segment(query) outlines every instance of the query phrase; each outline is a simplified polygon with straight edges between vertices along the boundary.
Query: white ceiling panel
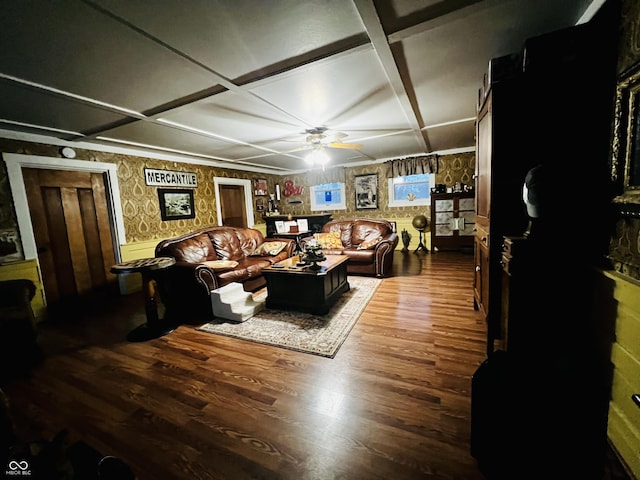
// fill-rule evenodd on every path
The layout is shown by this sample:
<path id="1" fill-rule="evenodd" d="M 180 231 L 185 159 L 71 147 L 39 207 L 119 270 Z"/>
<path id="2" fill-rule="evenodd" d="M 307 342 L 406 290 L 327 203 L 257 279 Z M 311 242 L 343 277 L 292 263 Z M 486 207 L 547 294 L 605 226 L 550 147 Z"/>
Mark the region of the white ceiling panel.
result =
<path id="1" fill-rule="evenodd" d="M 100 3 L 107 9 L 165 43 L 174 47 L 229 79 L 235 79 L 272 65 L 286 64 L 289 59 L 306 55 L 316 51 L 320 53 L 328 46 L 363 33 L 364 28 L 351 2 L 342 0 L 305 1 L 295 0 L 264 1 L 260 0 L 238 0 L 223 2 L 216 2 L 209 0 L 190 0 L 187 6 L 183 0 L 163 0 L 161 15 L 150 15 L 148 3 L 125 0 L 113 0 Z"/>
<path id="2" fill-rule="evenodd" d="M 128 120 L 127 116 L 115 113 L 91 104 L 86 104 L 78 100 L 73 101 L 19 84 L 8 82 L 0 81 L 0 119 L 37 126 L 50 128 L 53 136 L 64 138 L 70 136 L 61 131 L 56 134 L 55 130 L 63 130 L 68 132 L 83 133 L 102 128 L 106 125 L 113 125 Z"/>
<path id="3" fill-rule="evenodd" d="M 136 146 L 136 154 L 184 157 L 219 165 L 260 167 L 263 172 L 284 173 L 307 168 L 302 159 L 312 142 L 360 144 L 358 148 L 329 149 L 335 166 L 451 151 L 474 151 L 474 122 L 479 88 L 492 58 L 521 50 L 526 39 L 575 24 L 591 6 L 590 0 L 278 0 L 266 2 L 261 0 L 162 0 L 151 2 L 124 0 L 22 0 L 5 2 L 0 12 L 0 96 L 0 135 L 29 139 L 34 132 L 69 142 L 118 148 Z M 330 130 L 313 136 L 306 130 L 325 126 Z"/>
<path id="4" fill-rule="evenodd" d="M 251 89 L 257 95 L 286 110 L 292 112 L 309 126 L 326 126 L 335 130 L 369 129 L 379 125 L 377 117 L 381 115 L 385 117 L 385 126 L 399 129 L 408 128 L 409 125 L 375 53 L 370 47 L 365 50 L 338 56 L 332 59 L 305 66 L 288 74 L 274 77 Z"/>
<path id="5" fill-rule="evenodd" d="M 217 83 L 216 77 L 206 70 L 172 51 L 159 45 L 136 30 L 89 6 L 83 2 L 74 0 L 38 1 L 27 0 L 3 4 L 0 33 L 0 72 L 14 77 L 136 111 L 141 112 L 212 87 Z"/>

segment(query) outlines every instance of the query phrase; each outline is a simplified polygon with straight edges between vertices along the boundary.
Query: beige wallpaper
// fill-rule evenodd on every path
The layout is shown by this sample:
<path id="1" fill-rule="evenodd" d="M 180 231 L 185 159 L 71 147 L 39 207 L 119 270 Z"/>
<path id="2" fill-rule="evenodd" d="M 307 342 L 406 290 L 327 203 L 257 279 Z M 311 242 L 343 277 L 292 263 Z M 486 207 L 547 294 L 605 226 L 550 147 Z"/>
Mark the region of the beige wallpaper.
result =
<path id="1" fill-rule="evenodd" d="M 412 218 L 418 214 L 425 214 L 428 218 L 430 214 L 430 207 L 388 207 L 387 165 L 383 163 L 369 166 L 362 166 L 343 169 L 328 169 L 324 179 L 321 174 L 306 174 L 279 177 L 282 184 L 287 180 L 292 181 L 294 185 L 304 185 L 303 195 L 289 197 L 289 199 L 302 200 L 303 204 L 295 205 L 289 205 L 284 197 L 280 203 L 282 212 L 286 214 L 306 214 L 311 213 L 309 207 L 310 202 L 309 187 L 314 184 L 335 181 L 345 182 L 347 211 L 332 212 L 333 219 L 342 219 L 358 217 L 377 218 Z M 472 185 L 475 166 L 475 152 L 461 154 L 442 156 L 439 160 L 439 170 L 436 176 L 436 183 L 442 183 L 451 188 L 456 182 Z M 354 188 L 355 176 L 364 174 L 378 174 L 378 209 L 364 210 L 355 210 L 355 192 Z M 309 177 L 318 177 L 315 182 Z"/>
<path id="2" fill-rule="evenodd" d="M 324 181 L 340 180 L 346 182 L 347 210 L 334 214 L 334 218 L 368 217 L 373 218 L 411 218 L 420 213 L 429 216 L 429 207 L 387 208 L 386 164 L 348 168 L 328 169 L 324 172 L 286 176 L 276 176 L 138 157 L 127 155 L 76 149 L 76 160 L 96 161 L 116 164 L 119 184 L 127 243 L 138 242 L 173 237 L 205 226 L 217 224 L 216 209 L 216 198 L 214 192 L 214 177 L 227 177 L 254 180 L 259 177 L 267 179 L 269 193 L 275 192 L 276 181 L 280 186 L 283 197 L 279 205 L 282 213 L 303 214 L 309 213 L 309 186 Z M 162 221 L 160 215 L 157 188 L 145 185 L 144 168 L 172 170 L 197 173 L 198 186 L 194 191 L 196 217 L 192 219 Z M 474 152 L 440 157 L 436 181 L 451 186 L 456 182 L 471 183 L 475 162 Z M 355 210 L 354 179 L 356 175 L 377 173 L 379 184 L 379 208 L 374 210 Z M 17 224 L 4 162 L 0 162 L 0 228 L 14 228 Z M 59 147 L 48 145 L 0 139 L 0 151 L 5 152 L 60 157 Z M 292 182 L 293 187 L 302 187 L 302 194 L 285 197 L 284 192 L 285 182 Z M 255 223 L 263 223 L 260 212 L 255 211 Z M 288 200 L 302 200 L 303 204 L 289 204 Z M 265 200 L 269 197 L 258 197 Z"/>

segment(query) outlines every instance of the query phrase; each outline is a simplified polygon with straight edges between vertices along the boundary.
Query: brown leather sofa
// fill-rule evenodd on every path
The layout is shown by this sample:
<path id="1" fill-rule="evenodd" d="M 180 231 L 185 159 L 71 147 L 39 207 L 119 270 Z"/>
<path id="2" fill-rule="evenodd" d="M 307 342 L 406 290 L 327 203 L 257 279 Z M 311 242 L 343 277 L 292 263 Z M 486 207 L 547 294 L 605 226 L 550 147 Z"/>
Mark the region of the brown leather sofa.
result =
<path id="1" fill-rule="evenodd" d="M 325 224 L 322 229 L 322 233 L 335 232 L 340 232 L 340 237 L 342 244 L 342 248 L 323 248 L 324 254 L 343 254 L 349 257 L 347 268 L 347 274 L 371 275 L 381 278 L 389 276 L 392 270 L 394 251 L 398 243 L 398 236 L 393 230 L 391 223 L 385 220 L 369 219 L 352 219 L 350 220 L 334 220 Z M 368 248 L 363 248 L 369 244 Z"/>
<path id="2" fill-rule="evenodd" d="M 221 227 L 217 226 L 204 228 L 178 237 L 163 240 L 156 245 L 155 257 L 172 257 L 176 259 L 176 264 L 160 274 L 157 279 L 161 297 L 166 308 L 165 316 L 170 316 L 172 321 L 183 323 L 190 318 L 210 317 L 212 313 L 210 291 L 234 282 L 242 283 L 245 291 L 253 292 L 267 285 L 262 273 L 263 268 L 292 256 L 295 248 L 295 241 L 286 239 L 265 238 L 259 230 L 247 228 Z M 250 255 L 267 242 L 285 242 L 285 248 L 275 255 L 264 253 L 260 255 Z M 220 269 L 215 265 L 216 261 L 227 261 L 238 262 L 233 268 Z"/>

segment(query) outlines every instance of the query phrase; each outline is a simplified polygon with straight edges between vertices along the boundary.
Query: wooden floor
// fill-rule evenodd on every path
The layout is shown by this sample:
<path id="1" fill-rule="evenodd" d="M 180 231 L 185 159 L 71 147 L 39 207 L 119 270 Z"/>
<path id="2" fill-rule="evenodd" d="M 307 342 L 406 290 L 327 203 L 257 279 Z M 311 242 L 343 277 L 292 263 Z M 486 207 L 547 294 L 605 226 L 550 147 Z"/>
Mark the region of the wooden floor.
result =
<path id="1" fill-rule="evenodd" d="M 109 455 L 120 457 L 132 467 L 139 480 L 200 479 L 428 479 L 483 480 L 469 451 L 471 376 L 485 357 L 485 325 L 473 307 L 473 256 L 465 253 L 407 254 L 396 253 L 393 277 L 385 279 L 334 359 L 330 359 L 197 331 L 194 326 L 184 325 L 163 338 L 140 343 L 128 343 L 125 334 L 145 320 L 142 297 L 137 294 L 115 298 L 110 304 L 96 304 L 89 318 L 40 325 L 40 342 L 45 352 L 45 361 L 33 370 L 31 377 L 4 385 L 21 439 L 49 438 L 65 427 L 71 441 L 80 440 Z"/>

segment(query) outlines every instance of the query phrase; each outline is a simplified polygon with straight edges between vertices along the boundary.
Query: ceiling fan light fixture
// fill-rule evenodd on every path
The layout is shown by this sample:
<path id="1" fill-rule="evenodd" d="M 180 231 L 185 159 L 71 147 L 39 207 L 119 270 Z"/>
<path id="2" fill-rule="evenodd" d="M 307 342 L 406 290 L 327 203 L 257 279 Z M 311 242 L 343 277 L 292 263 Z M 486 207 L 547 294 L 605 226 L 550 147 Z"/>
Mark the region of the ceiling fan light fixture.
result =
<path id="1" fill-rule="evenodd" d="M 311 166 L 318 165 L 324 167 L 330 160 L 329 156 L 322 147 L 315 147 L 305 158 L 305 162 Z"/>

